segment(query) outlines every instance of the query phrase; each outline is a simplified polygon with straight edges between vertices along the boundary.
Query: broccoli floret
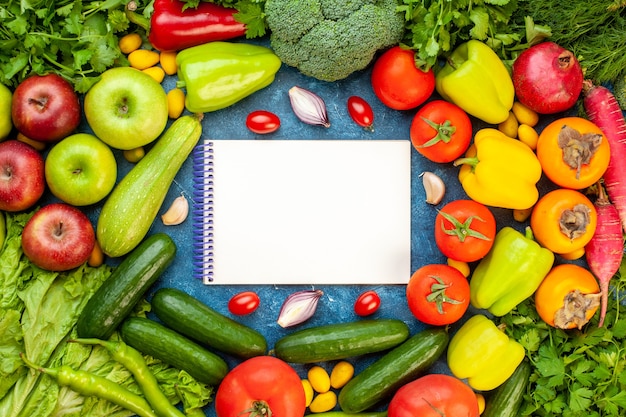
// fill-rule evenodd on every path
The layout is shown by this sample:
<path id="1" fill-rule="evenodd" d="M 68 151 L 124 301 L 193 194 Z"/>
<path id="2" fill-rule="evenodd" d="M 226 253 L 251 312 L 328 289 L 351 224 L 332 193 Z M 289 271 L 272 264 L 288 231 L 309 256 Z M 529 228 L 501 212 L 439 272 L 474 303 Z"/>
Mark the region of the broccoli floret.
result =
<path id="1" fill-rule="evenodd" d="M 325 81 L 334 81 L 345 78 L 354 72 L 363 69 L 371 63 L 377 51 L 399 43 L 404 33 L 404 16 L 396 11 L 398 5 L 397 0 L 267 0 L 265 6 L 266 21 L 271 32 L 270 38 L 271 46 L 278 57 L 287 65 L 298 68 L 303 74 Z"/>

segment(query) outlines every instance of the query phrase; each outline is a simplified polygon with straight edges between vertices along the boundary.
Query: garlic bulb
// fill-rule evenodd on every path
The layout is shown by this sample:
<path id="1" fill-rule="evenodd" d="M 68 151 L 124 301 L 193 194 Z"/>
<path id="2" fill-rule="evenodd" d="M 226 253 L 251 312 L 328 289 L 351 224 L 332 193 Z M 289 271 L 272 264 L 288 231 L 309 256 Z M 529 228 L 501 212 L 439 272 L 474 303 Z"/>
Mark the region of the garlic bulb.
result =
<path id="1" fill-rule="evenodd" d="M 176 225 L 180 224 L 187 218 L 189 211 L 189 204 L 185 196 L 181 194 L 181 195 L 174 200 L 169 208 L 161 217 L 162 221 L 164 225 Z"/>

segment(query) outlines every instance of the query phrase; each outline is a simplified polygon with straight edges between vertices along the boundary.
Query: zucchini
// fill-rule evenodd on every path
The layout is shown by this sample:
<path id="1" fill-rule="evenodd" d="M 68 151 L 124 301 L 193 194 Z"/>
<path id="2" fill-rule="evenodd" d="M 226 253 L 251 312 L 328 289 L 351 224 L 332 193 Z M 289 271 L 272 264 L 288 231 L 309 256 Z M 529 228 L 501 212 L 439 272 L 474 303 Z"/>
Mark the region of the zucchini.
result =
<path id="1" fill-rule="evenodd" d="M 199 116 L 185 115 L 175 120 L 147 153 L 122 179 L 114 188 L 104 204 L 98 218 L 96 229 L 97 239 L 104 253 L 111 257 L 123 256 L 136 247 L 146 235 L 158 213 L 174 178 L 200 138 L 202 129 Z"/>
<path id="2" fill-rule="evenodd" d="M 359 413 L 373 406 L 385 398 L 390 396 L 401 386 L 416 378 L 423 373 L 435 363 L 446 349 L 450 337 L 444 328 L 433 328 L 424 330 L 414 335 L 406 341 L 383 356 L 354 377 L 341 389 L 338 398 L 340 408 L 347 413 Z"/>
<path id="3" fill-rule="evenodd" d="M 532 371 L 531 366 L 528 360 L 523 360 L 518 366 L 512 375 L 501 385 L 494 390 L 487 398 L 484 412 L 481 415 L 481 417 L 517 417 L 519 414 L 519 410 L 523 401 L 523 396 L 527 389 Z"/>
<path id="4" fill-rule="evenodd" d="M 148 289 L 159 277 L 174 259 L 177 249 L 176 245 L 168 235 L 163 233 L 156 233 L 147 237 L 144 241 L 122 260 L 120 264 L 114 269 L 111 275 L 98 289 L 87 302 L 77 321 L 77 333 L 80 338 L 96 338 L 107 340 L 131 311 Z"/>
<path id="5" fill-rule="evenodd" d="M 409 328 L 403 321 L 395 319 L 378 319 L 374 320 L 363 320 L 352 322 L 322 325 L 299 330 L 282 337 L 274 344 L 274 355 L 287 362 L 296 363 L 310 363 L 342 359 L 382 351 L 396 346 L 406 340 L 409 335 Z"/>
<path id="6" fill-rule="evenodd" d="M 204 345 L 241 358 L 249 358 L 266 354 L 267 350 L 267 341 L 262 334 L 247 326 L 217 312 L 199 300 L 176 288 L 160 288 L 154 295 L 151 301 L 152 310 L 165 325 L 190 338 Z"/>
<path id="7" fill-rule="evenodd" d="M 129 317 L 122 324 L 120 328 L 120 335 L 124 342 L 146 355 L 156 358 L 178 369 L 185 371 L 199 381 L 211 385 L 218 385 L 228 372 L 229 368 L 226 362 L 218 355 L 206 349 L 175 331 L 147 318 Z"/>

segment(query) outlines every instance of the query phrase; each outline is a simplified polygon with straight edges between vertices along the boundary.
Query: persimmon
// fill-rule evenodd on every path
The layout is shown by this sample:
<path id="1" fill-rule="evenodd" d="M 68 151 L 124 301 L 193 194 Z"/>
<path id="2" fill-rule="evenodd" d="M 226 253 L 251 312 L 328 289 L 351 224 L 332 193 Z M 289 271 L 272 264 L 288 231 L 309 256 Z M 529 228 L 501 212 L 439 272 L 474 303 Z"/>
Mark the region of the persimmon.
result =
<path id="1" fill-rule="evenodd" d="M 541 245 L 557 254 L 565 254 L 576 253 L 590 241 L 595 231 L 597 223 L 597 213 L 593 203 L 582 192 L 572 189 L 560 188 L 549 192 L 539 199 L 533 208 L 530 218 L 530 225 L 535 238 Z"/>
<path id="2" fill-rule="evenodd" d="M 536 152 L 544 173 L 552 182 L 561 187 L 579 190 L 595 184 L 602 176 L 608 167 L 610 156 L 610 149 L 608 141 L 599 127 L 589 120 L 579 117 L 565 117 L 556 120 L 547 125 L 541 132 L 538 138 Z"/>
<path id="3" fill-rule="evenodd" d="M 539 315 L 547 324 L 556 328 L 566 329 L 581 328 L 593 317 L 600 305 L 600 289 L 597 281 L 593 274 L 584 267 L 573 264 L 561 264 L 552 268 L 544 279 L 534 295 L 536 309 Z"/>

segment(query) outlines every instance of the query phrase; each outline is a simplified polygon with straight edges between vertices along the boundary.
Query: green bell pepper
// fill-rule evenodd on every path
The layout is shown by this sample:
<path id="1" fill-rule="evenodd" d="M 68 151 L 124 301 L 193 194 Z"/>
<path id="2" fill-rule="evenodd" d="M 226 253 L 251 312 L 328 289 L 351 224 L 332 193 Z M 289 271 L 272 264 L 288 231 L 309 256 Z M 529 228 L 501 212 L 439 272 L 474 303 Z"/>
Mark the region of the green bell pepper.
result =
<path id="1" fill-rule="evenodd" d="M 495 52 L 486 44 L 477 40 L 470 40 L 458 46 L 448 58 L 445 66 L 438 71 L 436 77 L 436 90 L 444 99 L 457 105 L 470 114 L 490 124 L 498 124 L 505 121 L 508 117 L 514 101 L 514 86 L 509 71 Z"/>
<path id="2" fill-rule="evenodd" d="M 470 281 L 470 299 L 472 306 L 481 309 L 486 309 L 496 316 L 502 316 L 513 310 L 516 306 L 535 292 L 552 267 L 554 260 L 554 254 L 549 250 L 540 246 L 537 242 L 533 240 L 530 228 L 526 228 L 526 236 L 509 226 L 505 226 L 497 233 L 491 251 L 479 262 L 472 275 Z"/>
<path id="3" fill-rule="evenodd" d="M 280 59 L 269 49 L 265 47 L 246 43 L 235 43 L 216 41 L 184 49 L 177 54 L 178 78 L 177 87 L 186 89 L 185 107 L 192 113 L 200 113 L 216 111 L 227 107 L 235 103 L 272 83 L 281 65 Z"/>

